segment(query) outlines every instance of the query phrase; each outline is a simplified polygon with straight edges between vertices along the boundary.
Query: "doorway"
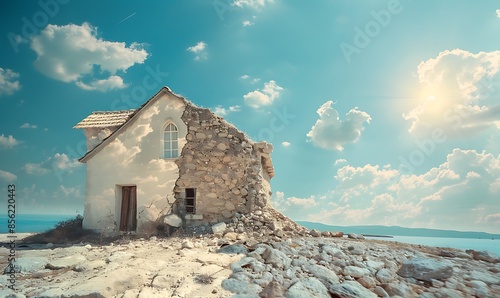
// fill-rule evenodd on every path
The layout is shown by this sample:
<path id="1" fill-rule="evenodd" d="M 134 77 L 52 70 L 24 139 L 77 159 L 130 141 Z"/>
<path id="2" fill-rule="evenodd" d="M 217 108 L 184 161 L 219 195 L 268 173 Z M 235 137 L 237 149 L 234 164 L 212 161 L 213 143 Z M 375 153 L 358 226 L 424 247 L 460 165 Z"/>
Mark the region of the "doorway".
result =
<path id="1" fill-rule="evenodd" d="M 120 231 L 131 232 L 136 231 L 137 225 L 137 220 L 136 216 L 137 210 L 137 198 L 136 194 L 137 194 L 136 186 L 122 186 L 121 189 L 121 201 L 120 224 Z"/>

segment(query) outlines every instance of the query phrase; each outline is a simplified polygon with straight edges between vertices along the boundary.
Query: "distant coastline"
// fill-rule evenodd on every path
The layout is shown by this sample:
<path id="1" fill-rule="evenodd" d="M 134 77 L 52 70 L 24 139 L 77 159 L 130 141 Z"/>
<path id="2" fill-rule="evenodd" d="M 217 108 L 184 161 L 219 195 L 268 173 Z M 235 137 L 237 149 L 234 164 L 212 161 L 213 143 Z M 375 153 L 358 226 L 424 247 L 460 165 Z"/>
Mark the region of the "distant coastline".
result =
<path id="1" fill-rule="evenodd" d="M 500 239 L 500 234 L 494 234 L 483 232 L 464 231 L 446 230 L 422 228 L 410 228 L 395 226 L 382 226 L 378 225 L 362 226 L 337 226 L 305 221 L 297 221 L 297 223 L 309 229 L 316 229 L 320 231 L 341 231 L 345 233 L 352 233 L 366 235 L 370 235 L 370 237 L 380 235 L 404 236 L 427 237 L 450 238 L 461 238 L 484 239 Z"/>
<path id="2" fill-rule="evenodd" d="M 367 234 L 361 234 L 365 237 L 380 238 L 394 238 L 394 236 L 388 235 L 383 235 Z"/>

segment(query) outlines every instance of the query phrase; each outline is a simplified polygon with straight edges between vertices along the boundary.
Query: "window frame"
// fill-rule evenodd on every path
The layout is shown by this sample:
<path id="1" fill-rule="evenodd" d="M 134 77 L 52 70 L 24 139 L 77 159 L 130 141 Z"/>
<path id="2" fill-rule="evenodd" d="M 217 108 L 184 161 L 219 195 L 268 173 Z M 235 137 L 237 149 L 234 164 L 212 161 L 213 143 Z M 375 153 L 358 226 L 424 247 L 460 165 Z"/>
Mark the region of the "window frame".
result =
<path id="1" fill-rule="evenodd" d="M 180 156 L 179 147 L 179 129 L 177 125 L 172 121 L 167 121 L 163 127 L 162 132 L 162 144 L 161 142 L 162 150 L 162 158 L 167 159 L 176 159 Z M 166 130 L 172 127 L 176 130 Z M 174 133 L 177 137 L 175 138 L 173 137 Z M 168 141 L 166 136 L 168 132 Z"/>
<path id="2" fill-rule="evenodd" d="M 186 214 L 196 214 L 196 188 L 186 188 L 185 191 L 185 200 L 184 198 L 185 204 L 185 208 Z M 188 190 L 192 190 L 192 196 L 188 196 Z M 188 200 L 192 200 L 192 204 L 188 204 Z"/>

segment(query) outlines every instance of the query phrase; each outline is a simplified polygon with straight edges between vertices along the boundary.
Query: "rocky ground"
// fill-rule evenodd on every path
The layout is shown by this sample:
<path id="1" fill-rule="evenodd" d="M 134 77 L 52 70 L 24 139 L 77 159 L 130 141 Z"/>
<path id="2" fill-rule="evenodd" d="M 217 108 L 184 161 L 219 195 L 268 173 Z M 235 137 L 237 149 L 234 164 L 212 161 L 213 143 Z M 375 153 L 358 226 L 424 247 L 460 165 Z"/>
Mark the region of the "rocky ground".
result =
<path id="1" fill-rule="evenodd" d="M 67 246 L 48 244 L 19 247 L 17 253 L 16 291 L 12 292 L 5 287 L 10 284 L 6 274 L 0 276 L 0 297 L 362 297 L 500 297 L 500 257 L 483 252 L 465 251 L 362 239 L 352 234 L 352 238 L 342 237 L 341 233 L 323 233 L 313 230 L 309 231 L 288 220 L 274 210 L 260 211 L 248 216 L 239 215 L 232 223 L 200 227 L 188 233 L 204 234 L 196 236 L 156 237 L 130 239 L 123 238 L 107 244 L 99 245 L 84 243 Z M 9 250 L 3 246 L 0 250 L 0 266 L 7 268 Z"/>

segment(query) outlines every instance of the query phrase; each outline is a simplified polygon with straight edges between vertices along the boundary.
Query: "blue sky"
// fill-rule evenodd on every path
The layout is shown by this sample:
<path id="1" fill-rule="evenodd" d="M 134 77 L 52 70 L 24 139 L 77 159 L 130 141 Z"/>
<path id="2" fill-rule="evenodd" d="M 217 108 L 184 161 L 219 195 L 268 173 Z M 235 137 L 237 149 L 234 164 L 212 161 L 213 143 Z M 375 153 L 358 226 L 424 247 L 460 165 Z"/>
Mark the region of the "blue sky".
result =
<path id="1" fill-rule="evenodd" d="M 16 183 L 18 213 L 75 214 L 82 211 L 85 191 L 85 167 L 76 160 L 85 153 L 84 132 L 71 128 L 92 111 L 136 108 L 165 85 L 200 106 L 211 108 L 254 139 L 272 142 L 275 148 L 272 156 L 276 173 L 272 181 L 273 205 L 294 220 L 307 220 L 338 225 L 376 224 L 500 232 L 500 39 L 500 6 L 497 1 L 482 1 L 480 5 L 470 1 L 324 1 L 238 0 L 190 1 L 150 1 L 146 4 L 132 1 L 90 1 L 42 0 L 34 1 L 2 1 L 0 12 L 0 103 L 2 107 L 0 122 L 0 189 L 7 197 L 7 184 Z"/>

